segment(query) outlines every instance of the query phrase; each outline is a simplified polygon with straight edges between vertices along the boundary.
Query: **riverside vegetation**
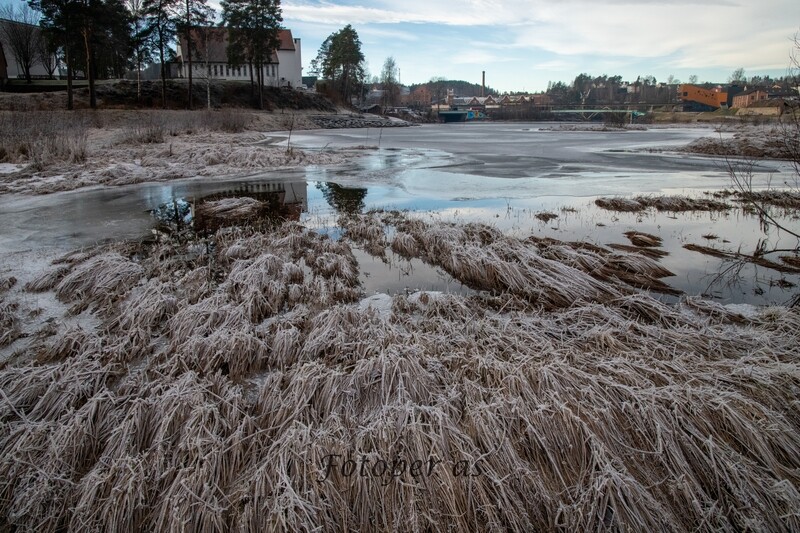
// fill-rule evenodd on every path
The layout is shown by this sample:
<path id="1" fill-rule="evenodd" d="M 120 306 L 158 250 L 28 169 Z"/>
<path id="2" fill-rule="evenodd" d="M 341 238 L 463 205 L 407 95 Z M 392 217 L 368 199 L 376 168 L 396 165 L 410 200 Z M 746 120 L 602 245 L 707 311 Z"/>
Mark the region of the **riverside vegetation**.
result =
<path id="1" fill-rule="evenodd" d="M 335 240 L 293 222 L 228 225 L 211 234 L 163 234 L 151 241 L 108 244 L 67 254 L 23 288 L 27 294 L 51 293 L 68 305 L 71 316 L 96 316 L 96 328 L 51 324 L 32 334 L 28 350 L 7 361 L 0 370 L 0 516 L 7 527 L 36 531 L 181 530 L 547 530 L 799 530 L 800 434 L 798 360 L 800 309 L 779 307 L 744 313 L 693 297 L 668 306 L 640 290 L 668 274 L 651 256 L 551 239 L 510 237 L 482 224 L 427 223 L 393 211 L 342 217 L 343 239 Z M 355 244 L 378 254 L 385 249 L 435 265 L 477 291 L 468 296 L 416 291 L 369 303 L 359 286 Z M 405 471 L 389 482 L 369 476 L 349 476 L 328 464 L 333 456 L 374 464 L 399 458 L 478 466 L 470 477 L 442 467 L 423 477 Z M 2 323 L 23 332 L 26 317 L 8 301 L 0 310 Z M 247 217 L 248 206 L 208 205 L 207 212 Z M 647 248 L 660 244 L 653 235 L 630 233 L 631 243 Z M 6 293 L 17 281 L 6 280 L 0 286 Z"/>

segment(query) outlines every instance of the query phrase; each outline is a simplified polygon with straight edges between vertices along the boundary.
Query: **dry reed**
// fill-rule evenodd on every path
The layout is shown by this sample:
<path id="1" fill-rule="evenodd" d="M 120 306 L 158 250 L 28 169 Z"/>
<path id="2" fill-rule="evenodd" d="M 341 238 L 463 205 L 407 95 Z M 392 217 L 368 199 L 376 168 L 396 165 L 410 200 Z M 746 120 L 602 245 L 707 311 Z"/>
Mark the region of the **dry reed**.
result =
<path id="1" fill-rule="evenodd" d="M 661 238 L 657 236 L 637 231 L 628 231 L 623 234 L 631 241 L 634 246 L 641 247 L 659 247 L 663 242 Z"/>
<path id="2" fill-rule="evenodd" d="M 685 249 L 724 259 L 747 262 L 775 270 L 784 273 L 800 273 L 800 265 L 795 264 L 791 261 L 787 261 L 783 258 L 783 263 L 779 263 L 771 260 L 761 255 L 750 255 L 737 252 L 727 251 L 705 246 L 690 243 L 683 245 Z"/>
<path id="3" fill-rule="evenodd" d="M 16 277 L 11 276 L 6 278 L 0 278 L 0 294 L 7 291 L 16 285 L 17 281 Z"/>
<path id="4" fill-rule="evenodd" d="M 639 196 L 631 199 L 621 198 L 600 198 L 594 201 L 598 207 L 608 210 L 623 212 L 636 212 L 643 211 L 649 208 L 654 208 L 659 211 L 676 212 L 699 211 L 722 211 L 731 209 L 731 205 L 719 201 L 702 198 L 692 198 L 680 196 L 659 196 L 653 197 Z"/>
<path id="5" fill-rule="evenodd" d="M 0 347 L 8 345 L 12 343 L 22 335 L 20 325 L 20 320 L 17 312 L 19 305 L 15 302 L 11 303 L 7 303 L 0 300 Z"/>
<path id="6" fill-rule="evenodd" d="M 78 301 L 74 313 L 92 306 L 98 309 L 107 309 L 109 305 L 122 298 L 127 291 L 138 282 L 143 273 L 142 267 L 114 252 L 108 252 L 89 259 L 75 266 L 58 284 L 55 293 L 63 301 Z"/>
<path id="7" fill-rule="evenodd" d="M 89 121 L 85 114 L 78 112 L 34 111 L 18 111 L 0 112 L 0 162 L 29 163 L 38 171 L 50 164 L 60 162 L 83 162 L 87 156 L 88 133 Z"/>
<path id="8" fill-rule="evenodd" d="M 429 224 L 394 217 L 393 250 L 437 264 L 461 280 L 491 292 L 471 297 L 433 293 L 394 296 L 389 314 L 359 305 L 358 270 L 350 248 L 290 223 L 271 230 L 231 228 L 210 237 L 209 254 L 178 261 L 185 244 L 162 242 L 132 261 L 107 248 L 72 263 L 56 290 L 65 298 L 94 305 L 104 319 L 97 333 L 70 327 L 43 347 L 41 360 L 0 367 L 0 528 L 40 531 L 117 531 L 558 530 L 800 530 L 799 309 L 765 308 L 746 317 L 715 303 L 691 298 L 670 306 L 632 289 L 617 276 L 656 277 L 667 273 L 651 258 L 586 244 L 507 237 L 490 227 Z M 347 458 L 367 464 L 366 475 L 341 469 Z M 400 460 L 386 473 L 372 466 Z M 414 459 L 427 466 L 411 473 Z M 332 453 L 338 466 L 326 471 Z"/>

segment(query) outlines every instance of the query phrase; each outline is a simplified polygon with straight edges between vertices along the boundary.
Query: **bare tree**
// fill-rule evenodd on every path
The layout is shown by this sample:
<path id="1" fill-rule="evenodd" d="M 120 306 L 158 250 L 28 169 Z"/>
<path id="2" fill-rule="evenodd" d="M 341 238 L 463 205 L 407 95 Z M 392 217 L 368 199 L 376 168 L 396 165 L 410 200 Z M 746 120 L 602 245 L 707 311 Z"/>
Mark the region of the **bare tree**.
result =
<path id="1" fill-rule="evenodd" d="M 49 79 L 54 79 L 54 75 L 58 65 L 57 53 L 58 49 L 57 45 L 50 39 L 46 36 L 43 35 L 37 42 L 37 48 L 36 50 L 38 62 L 44 67 L 47 72 Z"/>
<path id="2" fill-rule="evenodd" d="M 142 63 L 146 56 L 150 56 L 147 52 L 147 43 L 150 36 L 149 29 L 145 25 L 145 17 L 144 0 L 126 0 L 126 5 L 131 15 L 132 35 L 132 44 L 134 56 L 134 60 L 136 64 L 137 90 L 137 102 L 141 101 L 141 79 Z"/>
<path id="3" fill-rule="evenodd" d="M 381 73 L 381 78 L 380 80 L 383 91 L 383 99 L 384 107 L 392 107 L 396 105 L 399 98 L 399 85 L 397 77 L 397 66 L 394 58 L 391 56 L 386 58 Z"/>
<path id="4" fill-rule="evenodd" d="M 286 153 L 292 155 L 293 151 L 291 147 L 291 138 L 293 131 L 295 127 L 295 114 L 291 113 L 290 115 L 286 115 L 282 120 L 282 125 L 288 133 L 287 144 L 287 148 Z"/>
<path id="5" fill-rule="evenodd" d="M 41 15 L 25 3 L 16 7 L 10 3 L 0 7 L 0 17 L 10 21 L 0 25 L 0 37 L 13 55 L 28 84 L 32 82 L 31 69 L 38 61 L 38 52 L 42 35 L 39 25 Z"/>
<path id="6" fill-rule="evenodd" d="M 196 28 L 196 37 L 197 35 L 196 50 L 199 52 L 200 58 L 204 65 L 202 79 L 204 76 L 206 83 L 207 109 L 211 109 L 211 70 L 210 63 L 211 49 L 215 42 L 220 44 L 224 39 L 224 34 L 217 28 L 206 26 L 201 26 Z"/>
<path id="7" fill-rule="evenodd" d="M 786 197 L 791 200 L 800 197 L 800 104 L 796 101 L 787 101 L 775 132 L 775 140 L 780 147 L 781 155 L 791 163 L 794 171 L 777 187 L 770 181 L 765 188 L 759 187 L 754 178 L 754 161 L 733 161 L 726 157 L 725 163 L 732 182 L 745 208 L 757 214 L 764 232 L 775 231 L 795 239 L 794 247 L 785 248 L 769 248 L 766 241 L 761 242 L 752 256 L 758 258 L 770 253 L 783 252 L 792 253 L 796 256 L 800 255 L 800 230 L 782 221 L 775 211 L 785 204 Z M 800 85 L 800 31 L 794 37 L 794 44 L 788 78 L 794 86 Z M 790 306 L 800 305 L 800 293 L 791 300 Z"/>
<path id="8" fill-rule="evenodd" d="M 745 83 L 746 81 L 745 72 L 744 68 L 740 67 L 733 71 L 732 75 L 728 79 L 729 83 L 734 84 Z"/>

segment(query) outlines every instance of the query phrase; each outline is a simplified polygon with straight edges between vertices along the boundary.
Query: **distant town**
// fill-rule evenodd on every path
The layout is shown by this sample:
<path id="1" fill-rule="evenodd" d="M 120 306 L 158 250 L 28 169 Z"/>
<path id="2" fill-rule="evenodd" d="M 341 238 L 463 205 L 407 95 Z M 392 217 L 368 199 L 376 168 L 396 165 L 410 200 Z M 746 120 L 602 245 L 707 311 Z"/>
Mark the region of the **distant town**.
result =
<path id="1" fill-rule="evenodd" d="M 476 81 L 436 79 L 407 86 L 399 83 L 399 68 L 392 57 L 387 58 L 379 76 L 366 73 L 357 31 L 349 25 L 328 37 L 304 74 L 301 37 L 280 25 L 280 14 L 266 18 L 262 28 L 253 28 L 248 18 L 259 14 L 228 6 L 221 14 L 223 25 L 213 23 L 220 17 L 204 1 L 164 2 L 130 0 L 126 3 L 105 2 L 102 9 L 93 11 L 92 36 L 76 23 L 67 28 L 67 13 L 54 2 L 40 1 L 16 8 L 9 4 L 0 10 L 0 87 L 5 92 L 40 92 L 88 89 L 90 108 L 96 105 L 95 85 L 122 80 L 137 81 L 137 105 L 172 107 L 212 106 L 211 86 L 249 84 L 253 107 L 263 108 L 263 94 L 258 101 L 255 88 L 270 87 L 319 92 L 336 102 L 369 113 L 399 116 L 409 120 L 548 119 L 572 113 L 595 115 L 622 113 L 628 118 L 651 112 L 716 112 L 746 116 L 781 116 L 790 103 L 798 99 L 798 88 L 792 78 L 748 77 L 741 67 L 725 81 L 700 81 L 693 75 L 685 84 L 671 76 L 663 82 L 650 75 L 626 81 L 620 76 L 580 74 L 571 81 L 550 82 L 545 92 L 499 92 L 486 84 L 486 73 L 476 64 Z M 166 80 L 188 81 L 188 98 L 168 100 Z M 161 98 L 141 99 L 141 83 L 158 80 L 162 81 Z M 193 97 L 193 85 L 200 86 Z"/>

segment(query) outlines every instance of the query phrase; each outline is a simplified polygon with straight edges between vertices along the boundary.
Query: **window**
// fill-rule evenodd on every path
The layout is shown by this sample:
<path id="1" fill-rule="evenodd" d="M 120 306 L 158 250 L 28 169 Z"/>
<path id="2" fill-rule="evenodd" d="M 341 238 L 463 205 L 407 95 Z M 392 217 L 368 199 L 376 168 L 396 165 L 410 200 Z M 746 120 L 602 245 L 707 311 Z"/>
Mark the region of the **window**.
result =
<path id="1" fill-rule="evenodd" d="M 214 71 L 214 76 L 217 76 L 218 74 L 218 66 L 216 65 L 215 64 L 213 69 Z"/>
<path id="2" fill-rule="evenodd" d="M 230 65 L 226 65 L 226 76 L 230 76 Z"/>

